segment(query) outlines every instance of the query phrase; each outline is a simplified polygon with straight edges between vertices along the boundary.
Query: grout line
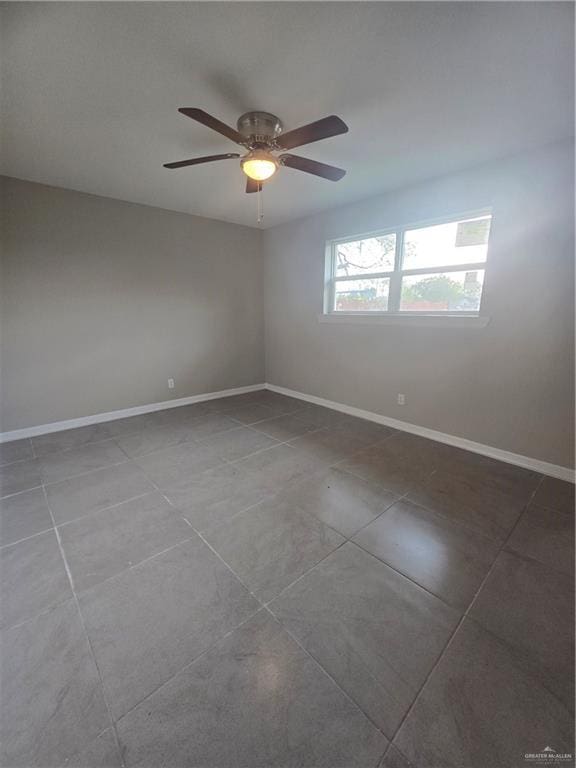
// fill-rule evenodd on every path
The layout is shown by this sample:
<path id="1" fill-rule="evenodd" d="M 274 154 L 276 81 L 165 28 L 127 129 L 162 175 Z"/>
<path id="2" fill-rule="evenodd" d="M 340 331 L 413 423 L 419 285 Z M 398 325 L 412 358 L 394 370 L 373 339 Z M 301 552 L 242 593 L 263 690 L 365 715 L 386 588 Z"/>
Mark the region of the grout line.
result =
<path id="1" fill-rule="evenodd" d="M 37 457 L 33 455 L 32 456 L 28 456 L 24 458 L 2 464 L 0 464 L 0 469 L 5 469 L 12 466 L 22 464 L 26 462 L 31 462 L 36 461 Z M 7 445 L 10 443 L 0 443 L 0 445 Z"/>
<path id="2" fill-rule="evenodd" d="M 202 534 L 195 529 L 193 527 L 188 521 L 186 521 L 204 543 L 216 556 L 242 585 L 257 602 L 261 608 L 265 606 L 256 595 L 244 581 L 210 544 Z"/>
<path id="3" fill-rule="evenodd" d="M 79 477 L 83 477 L 92 473 L 100 471 L 125 464 L 132 460 L 126 458 L 121 461 L 108 464 L 66 477 L 58 480 L 40 483 L 40 485 L 34 487 L 41 487 L 52 486 L 72 480 Z"/>
<path id="4" fill-rule="evenodd" d="M 72 519 L 57 523 L 52 527 L 44 529 L 28 536 L 6 544 L 0 545 L 1 550 L 19 543 L 33 538 L 49 531 L 55 530 L 56 528 L 60 529 L 68 525 L 116 508 L 128 503 L 145 497 L 157 492 L 170 504 L 169 500 L 156 488 L 128 498 L 105 507 L 96 509 Z M 44 488 L 42 485 L 37 487 Z M 55 520 L 52 515 L 51 519 Z"/>
<path id="5" fill-rule="evenodd" d="M 58 607 L 74 599 L 71 594 L 60 600 L 43 609 L 26 619 L 15 624 L 3 627 L 0 631 L 1 634 L 17 629 L 41 617 L 46 615 Z"/>
<path id="6" fill-rule="evenodd" d="M 22 489 L 14 493 L 5 495 L 0 497 L 1 500 L 7 499 L 22 493 L 47 486 L 52 486 L 96 472 L 116 466 L 128 463 L 130 461 L 135 462 L 127 457 L 121 461 L 108 464 L 78 473 L 55 480 L 47 482 L 43 480 L 36 485 L 31 487 Z M 34 459 L 28 459 L 24 461 L 34 461 L 39 462 L 48 457 L 42 457 Z M 14 462 L 10 465 L 4 465 L 7 466 L 12 466 L 17 463 L 23 463 L 21 462 Z M 72 451 L 78 449 L 69 449 Z M 53 455 L 61 455 L 59 454 L 50 454 Z M 121 450 L 120 446 L 116 446 Z"/>
<path id="7" fill-rule="evenodd" d="M 348 542 L 362 551 L 366 555 L 376 560 L 379 564 L 384 566 L 412 584 L 414 586 L 423 591 L 436 600 L 439 600 L 442 604 L 461 617 L 465 610 L 460 606 L 447 602 L 447 599 L 435 593 L 412 578 L 402 571 L 385 561 L 380 559 L 379 557 L 351 539 Z"/>
<path id="8" fill-rule="evenodd" d="M 270 611 L 269 606 L 278 599 L 282 595 L 297 584 L 299 582 L 317 568 L 329 557 L 346 544 L 349 540 L 345 539 L 337 545 L 328 553 L 289 584 L 282 588 L 279 593 L 266 602 L 261 605 Z"/>
<path id="9" fill-rule="evenodd" d="M 110 730 L 113 730 L 111 725 L 109 725 L 101 731 L 90 741 L 73 754 L 65 759 L 62 764 L 62 768 L 67 768 L 67 766 L 71 766 L 75 768 L 75 764 L 71 762 L 81 754 L 85 747 L 89 746 L 101 738 L 104 734 Z M 120 754 L 120 758 L 122 759 L 122 755 Z M 121 765 L 125 765 L 123 761 Z"/>
<path id="10" fill-rule="evenodd" d="M 450 635 L 444 647 L 426 677 L 408 709 L 397 727 L 391 742 L 393 743 L 405 723 L 421 697 L 428 682 L 446 654 L 453 642 L 456 635 L 467 618 L 481 591 L 491 575 L 500 556 L 504 548 L 523 516 L 526 509 L 543 481 L 544 477 L 542 475 L 539 482 L 533 491 L 528 502 L 510 530 L 508 535 L 502 542 L 500 547 L 497 552 L 491 565 L 463 614 Z"/>
<path id="11" fill-rule="evenodd" d="M 93 440 L 89 440 L 78 445 L 68 447 L 53 451 L 38 454 L 34 448 L 33 442 L 33 438 L 29 438 L 36 458 L 40 460 L 48 459 L 55 456 L 60 456 L 63 454 L 79 450 L 97 445 L 99 445 L 104 442 L 115 442 L 120 438 L 112 436 L 108 436 Z M 51 434 L 56 435 L 62 433 L 45 433 L 49 435 Z M 36 437 L 41 437 L 40 435 Z M 82 429 L 83 427 L 78 428 Z"/>
<path id="12" fill-rule="evenodd" d="M 244 624 L 251 619 L 261 610 L 266 610 L 272 617 L 305 653 L 312 659 L 314 663 L 338 688 L 362 715 L 366 718 L 382 733 L 381 729 L 363 711 L 320 664 L 291 634 L 277 618 L 267 606 L 276 599 L 282 593 L 317 567 L 324 560 L 348 541 L 344 536 L 343 541 L 293 582 L 285 587 L 280 593 L 266 603 L 263 603 L 244 581 L 211 545 L 201 533 L 182 515 L 184 520 L 203 542 L 222 563 L 226 568 L 247 591 L 258 604 L 258 609 L 242 622 L 224 635 L 213 642 L 200 654 L 188 664 L 181 668 L 159 686 L 140 701 L 135 704 L 130 710 L 121 716 L 124 717 L 137 706 L 158 690 L 166 685 L 175 677 L 184 671 L 213 647 L 238 629 Z M 138 567 L 138 566 L 191 539 L 186 539 L 161 552 L 156 554 L 125 570 Z M 389 744 L 391 743 L 387 736 L 383 734 Z M 120 574 L 115 574 L 111 579 Z M 115 724 L 113 720 L 114 728 Z"/>
<path id="13" fill-rule="evenodd" d="M 388 736 L 383 732 L 380 726 L 375 723 L 369 715 L 365 712 L 361 708 L 347 692 L 307 649 L 303 646 L 297 637 L 293 635 L 291 631 L 284 625 L 265 604 L 263 607 L 280 627 L 305 654 L 313 663 L 338 689 L 362 716 L 372 724 L 383 736 L 387 742 L 384 750 L 379 758 L 379 762 L 383 758 L 390 744 L 392 743 Z"/>
<path id="14" fill-rule="evenodd" d="M 121 570 L 102 580 L 90 586 L 80 590 L 80 594 L 84 594 L 122 576 L 129 571 L 132 571 L 160 556 L 165 554 L 178 547 L 192 540 L 192 537 L 188 537 L 178 541 L 178 542 L 139 561 L 125 567 Z"/>
<path id="15" fill-rule="evenodd" d="M 124 460 L 68 476 L 59 480 L 48 482 L 43 482 L 30 488 L 23 489 L 12 494 L 9 494 L 0 498 L 9 498 L 23 492 L 50 485 L 50 486 L 90 474 L 110 467 L 117 466 L 131 462 L 135 464 L 144 472 L 143 468 L 138 464 L 138 460 L 184 444 L 192 443 L 201 446 L 202 442 L 218 435 L 224 434 L 240 427 L 251 429 L 253 425 L 247 425 L 237 421 L 238 426 L 214 434 L 205 438 L 190 438 L 190 440 L 180 442 L 136 457 L 129 457 L 118 442 L 119 439 L 146 431 L 146 429 L 125 435 L 110 437 L 100 441 L 89 442 L 75 448 L 65 449 L 64 451 L 56 452 L 38 458 L 38 462 L 52 455 L 58 455 L 94 444 L 107 441 L 114 442 L 126 457 Z M 235 464 L 247 458 L 279 446 L 284 445 L 293 448 L 292 442 L 300 437 L 326 429 L 332 429 L 328 426 L 318 426 L 318 428 L 302 435 L 290 438 L 288 440 L 280 441 L 275 438 L 270 438 L 277 440 L 276 444 L 251 453 L 238 459 L 232 460 L 222 459 L 225 463 Z M 344 461 L 356 454 L 366 449 L 374 446 L 389 439 L 397 432 L 393 432 L 389 435 L 363 447 L 349 456 L 338 460 L 333 466 L 337 463 Z M 20 463 L 24 461 L 30 461 L 35 459 L 27 458 L 10 464 Z M 255 423 L 262 423 L 279 417 L 272 417 Z M 215 412 L 222 415 L 227 415 L 223 412 Z M 257 430 L 253 430 L 259 434 L 264 434 Z M 227 417 L 234 421 L 236 420 L 231 417 Z M 295 415 L 293 414 L 281 414 L 284 415 Z M 31 441 L 31 437 L 26 439 Z M 211 414 L 202 414 L 206 416 Z"/>
<path id="16" fill-rule="evenodd" d="M 219 522 L 208 528 L 202 530 L 195 528 L 188 518 L 186 516 L 186 510 L 183 510 L 173 505 L 176 510 L 180 513 L 187 523 L 193 527 L 196 533 L 200 535 L 208 534 L 209 531 L 220 527 L 221 526 L 229 523 L 238 516 L 258 506 L 262 503 L 275 498 L 276 494 L 271 493 L 264 496 L 256 502 L 236 512 L 226 519 Z"/>
<path id="17" fill-rule="evenodd" d="M 334 683 L 364 716 L 366 718 L 372 722 L 371 718 L 354 701 L 340 686 L 316 659 L 310 654 L 281 622 L 277 618 L 269 607 L 278 598 L 317 567 L 345 543 L 349 541 L 357 546 L 351 539 L 361 530 L 372 523 L 387 511 L 393 505 L 404 499 L 409 494 L 410 490 L 397 498 L 364 526 L 356 531 L 350 537 L 345 537 L 338 531 L 339 535 L 343 537 L 343 541 L 319 561 L 284 588 L 272 599 L 264 603 L 251 591 L 245 583 L 238 575 L 208 542 L 200 531 L 196 530 L 180 509 L 170 502 L 164 493 L 143 468 L 138 465 L 136 460 L 129 458 L 130 462 L 136 465 L 144 474 L 158 493 L 164 498 L 169 505 L 177 511 L 186 523 L 210 549 L 241 584 L 246 588 L 249 593 L 256 601 L 260 607 L 245 620 L 212 643 L 194 659 L 176 672 L 153 691 L 148 694 L 141 701 L 136 703 L 131 709 L 122 716 L 123 718 L 131 711 L 158 690 L 166 685 L 175 677 L 192 665 L 212 648 L 241 627 L 263 609 L 267 611 L 300 648 L 305 652 L 327 677 L 331 679 Z M 111 466 L 128 463 L 128 461 L 123 461 L 116 464 L 110 465 L 76 475 L 66 479 L 38 486 L 42 488 L 51 517 L 65 567 L 71 586 L 73 596 L 79 611 L 82 624 L 99 677 L 103 692 L 104 699 L 108 712 L 109 717 L 115 737 L 116 742 L 122 759 L 122 753 L 119 739 L 115 723 L 108 705 L 104 691 L 103 679 L 97 664 L 96 659 L 86 628 L 70 570 L 66 559 L 59 533 L 58 528 L 75 521 L 121 505 L 135 499 L 148 495 L 151 491 L 147 493 L 139 495 L 102 509 L 60 524 L 57 526 L 54 519 L 53 514 L 48 502 L 45 485 L 53 485 L 57 483 L 66 482 L 67 480 L 107 468 Z M 426 677 L 421 687 L 395 732 L 394 736 L 391 740 L 384 733 L 388 746 L 383 754 L 385 755 L 389 747 L 400 730 L 408 716 L 416 704 L 422 693 L 428 681 L 450 646 L 457 632 L 468 615 L 481 590 L 493 569 L 497 560 L 519 522 L 522 518 L 528 506 L 532 501 L 540 485 L 543 481 L 543 477 L 541 476 L 538 484 L 533 491 L 529 501 L 521 511 L 514 525 L 502 543 L 495 556 L 493 562 L 468 607 L 457 623 L 447 642 L 429 673 Z M 313 434 L 319 430 L 326 429 L 330 431 L 331 427 L 318 427 L 318 429 L 290 439 L 285 441 L 279 441 L 274 445 L 259 450 L 235 460 L 221 459 L 223 464 L 217 466 L 222 466 L 229 465 L 235 467 L 236 464 L 253 455 L 267 451 L 282 445 L 287 445 L 291 447 L 290 442 L 308 434 Z M 393 432 L 390 435 L 362 447 L 352 454 L 336 461 L 321 468 L 317 471 L 324 471 L 344 463 L 358 453 L 373 447 L 392 438 L 397 433 Z M 138 567 L 140 565 L 190 540 L 191 539 L 185 539 L 157 553 L 134 565 L 123 571 Z M 271 493 L 265 496 L 259 501 L 252 505 L 234 514 L 232 517 L 243 513 L 256 506 L 266 500 L 282 493 L 283 488 L 275 493 Z M 371 553 L 367 552 L 370 556 L 374 557 L 381 563 L 400 574 L 402 577 L 412 581 L 409 577 L 385 563 Z M 253 428 L 249 425 L 238 423 L 238 426 L 244 427 L 260 434 L 265 434 Z M 297 411 L 291 414 L 282 414 L 261 421 L 268 421 L 283 416 L 296 415 Z M 315 473 L 314 472 L 297 479 L 304 482 Z M 231 430 L 225 430 L 224 432 L 216 433 L 214 436 L 225 434 Z M 356 477 L 360 477 L 349 470 L 343 470 Z M 416 582 L 412 582 L 421 589 L 427 590 Z M 27 491 L 20 491 L 15 494 L 9 496 L 14 496 Z M 384 489 L 389 490 L 379 483 L 376 483 Z M 443 599 L 434 594 L 435 599 Z M 44 614 L 55 607 L 51 606 Z M 166 450 L 175 446 L 169 446 L 165 449 L 159 450 Z M 199 441 L 193 440 L 186 442 L 194 442 L 199 443 Z M 316 516 L 306 513 L 317 520 Z M 358 478 L 366 482 L 371 482 L 362 478 Z M 27 538 L 32 538 L 39 534 L 35 534 Z M 115 574 L 111 578 L 116 578 L 119 574 Z M 455 607 L 448 604 L 451 609 Z M 148 455 L 159 452 L 155 451 Z M 380 727 L 376 726 L 381 733 Z M 430 477 L 435 473 L 432 471 Z M 330 528 L 326 523 L 322 523 Z M 19 543 L 14 541 L 12 544 Z M 362 547 L 359 548 L 366 552 Z M 3 546 L 12 546 L 10 544 Z M 383 758 L 380 756 L 379 761 Z M 181 443 L 174 445 L 181 445 Z M 46 529 L 47 531 L 52 529 Z M 252 473 L 247 474 L 252 475 Z"/>
<path id="18" fill-rule="evenodd" d="M 28 488 L 22 489 L 13 493 L 2 496 L 0 496 L 0 501 L 5 501 L 5 500 L 26 492 L 39 489 L 43 487 L 41 483 Z M 8 464 L 4 466 L 9 466 Z"/>
<path id="19" fill-rule="evenodd" d="M 108 506 L 96 509 L 74 518 L 62 522 L 56 523 L 55 528 L 61 528 L 71 524 L 90 517 L 116 508 L 128 503 L 152 494 L 156 491 L 150 490 L 140 494 L 127 498 L 119 502 L 117 502 Z"/>
<path id="20" fill-rule="evenodd" d="M 97 672 L 100 684 L 103 699 L 116 744 L 122 766 L 125 766 L 122 749 L 114 719 L 107 698 L 102 674 L 100 670 L 94 650 L 86 626 L 79 599 L 76 593 L 73 578 L 66 557 L 59 532 L 55 525 L 54 519 L 51 508 L 48 501 L 44 486 L 42 486 L 45 498 L 52 520 L 60 552 L 69 581 L 72 593 L 76 606 L 81 624 L 91 657 Z"/>
<path id="21" fill-rule="evenodd" d="M 8 549 L 7 548 L 21 543 L 29 540 L 46 533 L 54 530 L 54 527 L 50 527 L 30 535 L 14 541 L 4 544 L 0 546 L 0 550 Z"/>
<path id="22" fill-rule="evenodd" d="M 173 681 L 176 677 L 185 672 L 207 654 L 215 647 L 254 618 L 259 613 L 264 610 L 260 605 L 256 610 L 236 626 L 229 630 L 212 642 L 190 661 L 173 673 L 164 681 L 138 701 L 123 714 L 118 718 L 118 722 L 126 717 L 133 711 L 155 694 Z M 165 768 L 164 763 L 160 768 Z"/>
<path id="23" fill-rule="evenodd" d="M 373 483 L 397 497 L 372 519 L 358 529 L 350 536 L 346 536 L 340 531 L 324 521 L 312 513 L 308 512 L 296 504 L 300 510 L 335 532 L 347 541 L 351 541 L 354 536 L 377 519 L 392 506 L 405 498 L 409 491 L 402 495 L 397 494 L 379 483 Z M 244 508 L 237 511 L 228 518 L 215 524 L 214 528 L 229 524 L 233 519 L 266 501 L 271 500 L 280 496 L 287 490 L 286 485 L 279 489 L 266 494 L 256 502 Z M 351 457 L 344 457 L 333 464 L 320 467 L 312 473 L 302 475 L 289 481 L 288 486 L 294 482 L 296 488 L 310 479 L 315 475 L 325 472 L 336 467 Z M 173 506 L 190 525 L 192 525 L 186 516 L 186 510 L 181 509 L 175 505 L 165 496 L 163 497 Z M 237 469 L 236 463 L 242 461 L 242 459 L 232 461 L 225 459 L 221 459 L 227 464 Z M 347 470 L 340 470 L 366 483 L 370 482 Z M 195 531 L 200 534 L 208 533 L 210 529 L 206 528 L 202 531 L 199 529 L 194 528 Z M 275 445 L 254 453 L 260 453 L 278 447 Z M 249 470 L 240 470 L 246 473 L 249 478 L 253 475 Z M 292 446 L 288 442 L 279 444 L 286 445 Z M 154 481 L 149 477 L 151 483 L 155 485 Z M 377 443 L 371 444 L 367 446 L 379 444 L 382 440 Z M 249 453 L 245 458 L 254 455 Z M 389 439 L 393 435 L 389 435 L 385 440 Z M 162 492 L 158 487 L 158 492 Z"/>

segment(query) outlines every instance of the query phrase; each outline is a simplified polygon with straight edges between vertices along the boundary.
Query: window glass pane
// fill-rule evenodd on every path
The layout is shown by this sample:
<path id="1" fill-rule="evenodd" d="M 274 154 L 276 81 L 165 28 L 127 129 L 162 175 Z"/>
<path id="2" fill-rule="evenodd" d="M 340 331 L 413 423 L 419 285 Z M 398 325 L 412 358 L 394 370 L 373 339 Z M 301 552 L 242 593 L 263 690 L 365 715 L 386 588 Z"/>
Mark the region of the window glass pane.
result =
<path id="1" fill-rule="evenodd" d="M 339 281 L 335 282 L 335 293 L 334 310 L 347 312 L 358 311 L 386 311 L 388 308 L 389 278 L 375 278 L 361 280 Z"/>
<path id="2" fill-rule="evenodd" d="M 405 231 L 403 251 L 403 270 L 477 263 L 486 261 L 491 216 L 484 216 L 434 226 Z"/>
<path id="3" fill-rule="evenodd" d="M 485 270 L 469 270 L 454 272 L 425 274 L 406 276 L 402 278 L 401 302 L 400 311 L 417 312 L 463 311 L 476 313 L 479 309 Z"/>
<path id="4" fill-rule="evenodd" d="M 391 271 L 394 269 L 396 240 L 396 234 L 389 234 L 381 236 L 343 243 L 336 243 L 335 248 L 335 275 L 339 277 Z"/>

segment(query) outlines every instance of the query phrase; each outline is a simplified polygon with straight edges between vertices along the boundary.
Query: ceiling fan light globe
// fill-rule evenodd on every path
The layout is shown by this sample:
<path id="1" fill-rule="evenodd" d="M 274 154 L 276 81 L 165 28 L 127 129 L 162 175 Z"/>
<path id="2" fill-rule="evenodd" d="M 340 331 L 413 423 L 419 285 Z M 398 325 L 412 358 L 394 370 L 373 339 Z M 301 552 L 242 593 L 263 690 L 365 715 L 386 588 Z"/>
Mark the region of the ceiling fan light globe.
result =
<path id="1" fill-rule="evenodd" d="M 248 155 L 241 161 L 242 169 L 248 177 L 256 181 L 264 181 L 270 178 L 277 170 L 278 164 L 274 157 L 264 152 L 253 152 Z"/>

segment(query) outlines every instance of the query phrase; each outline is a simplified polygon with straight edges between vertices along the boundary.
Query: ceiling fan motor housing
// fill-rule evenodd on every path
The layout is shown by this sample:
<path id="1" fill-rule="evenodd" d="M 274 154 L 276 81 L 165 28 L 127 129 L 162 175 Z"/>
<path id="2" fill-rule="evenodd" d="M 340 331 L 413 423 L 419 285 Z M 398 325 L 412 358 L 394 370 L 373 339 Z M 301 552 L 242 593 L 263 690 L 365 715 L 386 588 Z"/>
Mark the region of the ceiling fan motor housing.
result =
<path id="1" fill-rule="evenodd" d="M 278 117 L 270 113 L 258 111 L 253 111 L 242 114 L 237 122 L 237 131 L 246 139 L 246 143 L 254 147 L 271 145 L 276 137 L 282 132 L 282 123 Z"/>

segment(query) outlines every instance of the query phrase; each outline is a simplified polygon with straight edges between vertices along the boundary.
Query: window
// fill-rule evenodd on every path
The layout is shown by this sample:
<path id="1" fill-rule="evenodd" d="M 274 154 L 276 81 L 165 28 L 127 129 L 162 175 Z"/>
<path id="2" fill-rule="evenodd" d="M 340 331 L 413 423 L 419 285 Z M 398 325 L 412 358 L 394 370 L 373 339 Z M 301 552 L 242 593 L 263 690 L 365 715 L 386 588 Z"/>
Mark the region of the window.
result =
<path id="1" fill-rule="evenodd" d="M 447 219 L 439 223 L 414 226 L 353 239 L 330 240 L 327 246 L 327 273 L 325 303 L 325 313 L 362 314 L 375 313 L 404 314 L 477 315 L 480 309 L 492 214 L 484 210 L 475 214 Z"/>

